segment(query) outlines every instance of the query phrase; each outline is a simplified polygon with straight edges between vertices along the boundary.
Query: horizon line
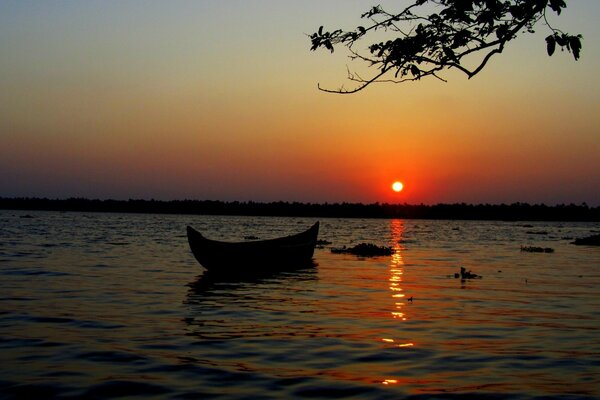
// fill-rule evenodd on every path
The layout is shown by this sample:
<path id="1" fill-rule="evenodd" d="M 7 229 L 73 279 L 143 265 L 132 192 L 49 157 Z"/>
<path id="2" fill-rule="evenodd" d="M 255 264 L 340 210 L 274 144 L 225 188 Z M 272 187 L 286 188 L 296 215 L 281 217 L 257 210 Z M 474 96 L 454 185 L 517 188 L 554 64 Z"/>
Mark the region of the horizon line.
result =
<path id="1" fill-rule="evenodd" d="M 352 205 L 375 206 L 397 206 L 420 207 L 453 206 L 488 206 L 492 207 L 505 206 L 526 206 L 549 207 L 549 208 L 570 206 L 581 207 L 586 207 L 590 209 L 600 208 L 600 205 L 590 205 L 585 201 L 578 203 L 573 202 L 567 203 L 563 203 L 547 204 L 543 202 L 537 203 L 533 203 L 518 201 L 509 203 L 505 202 L 497 203 L 491 203 L 487 202 L 481 203 L 453 202 L 423 203 L 396 203 L 375 201 L 375 202 L 330 201 L 318 202 L 290 200 L 235 200 L 201 199 L 194 198 L 172 199 L 167 200 L 151 198 L 130 198 L 126 199 L 110 198 L 95 198 L 71 196 L 72 197 L 58 197 L 14 196 L 10 197 L 0 196 L 0 201 L 49 201 L 53 202 L 76 201 L 99 202 L 115 202 L 119 203 L 138 202 L 170 203 L 179 202 L 208 202 L 228 204 L 255 204 L 262 205 L 279 204 L 302 205 Z"/>

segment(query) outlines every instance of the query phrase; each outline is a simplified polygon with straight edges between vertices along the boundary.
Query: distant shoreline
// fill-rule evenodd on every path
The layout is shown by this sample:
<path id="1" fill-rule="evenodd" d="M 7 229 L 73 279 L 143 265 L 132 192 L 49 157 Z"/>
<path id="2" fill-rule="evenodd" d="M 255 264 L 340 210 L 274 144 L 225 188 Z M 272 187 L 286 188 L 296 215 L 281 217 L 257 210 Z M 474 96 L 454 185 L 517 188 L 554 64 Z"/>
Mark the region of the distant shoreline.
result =
<path id="1" fill-rule="evenodd" d="M 573 204 L 549 206 L 542 204 L 515 203 L 511 204 L 484 204 L 472 205 L 463 203 L 455 204 L 418 205 L 378 203 L 367 204 L 357 203 L 318 203 L 280 202 L 232 202 L 209 200 L 174 200 L 170 201 L 148 200 L 102 200 L 78 198 L 60 199 L 34 198 L 0 198 L 0 209 L 9 210 L 68 211 L 130 213 L 215 215 L 266 216 L 353 218 L 410 219 L 486 220 L 511 221 L 567 221 L 600 222 L 600 207 L 590 207 L 585 204 L 577 205 Z"/>

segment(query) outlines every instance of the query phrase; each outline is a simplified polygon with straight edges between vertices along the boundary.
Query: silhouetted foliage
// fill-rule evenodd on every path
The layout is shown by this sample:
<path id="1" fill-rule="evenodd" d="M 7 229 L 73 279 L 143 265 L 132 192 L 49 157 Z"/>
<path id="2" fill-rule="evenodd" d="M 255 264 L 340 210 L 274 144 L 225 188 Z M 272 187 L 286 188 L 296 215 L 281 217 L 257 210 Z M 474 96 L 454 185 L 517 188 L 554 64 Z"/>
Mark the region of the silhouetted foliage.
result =
<path id="1" fill-rule="evenodd" d="M 363 257 L 368 257 L 385 256 L 394 254 L 394 250 L 390 247 L 386 246 L 379 246 L 375 244 L 369 243 L 361 243 L 352 247 L 331 248 L 330 252 L 337 254 L 350 254 Z"/>
<path id="2" fill-rule="evenodd" d="M 596 234 L 588 237 L 581 238 L 577 238 L 572 244 L 579 245 L 596 246 L 600 246 L 600 234 Z"/>
<path id="3" fill-rule="evenodd" d="M 374 203 L 370 204 L 352 203 L 322 203 L 274 202 L 267 203 L 255 202 L 229 202 L 209 200 L 181 200 L 165 201 L 132 199 L 125 201 L 76 198 L 64 199 L 30 198 L 0 198 L 0 209 L 11 210 L 36 210 L 131 213 L 226 215 L 263 216 L 323 217 L 340 218 L 390 218 L 423 219 L 476 220 L 532 221 L 600 221 L 600 207 L 590 207 L 584 203 L 580 205 L 575 204 L 550 206 L 542 204 L 531 205 L 526 203 L 502 204 L 484 204 L 474 205 L 462 203 L 454 204 L 421 205 Z"/>
<path id="4" fill-rule="evenodd" d="M 342 88 L 335 90 L 319 88 L 323 91 L 337 93 L 354 93 L 375 82 L 401 82 L 418 80 L 429 75 L 444 80 L 438 73 L 450 69 L 457 69 L 471 78 L 480 72 L 494 54 L 501 53 L 508 42 L 525 32 L 533 33 L 539 22 L 550 31 L 546 38 L 547 54 L 553 55 L 557 47 L 570 52 L 577 61 L 581 53 L 581 35 L 572 35 L 555 28 L 547 20 L 548 11 L 558 14 L 567 7 L 565 0 L 412 0 L 411 4 L 399 12 L 388 12 L 380 6 L 373 7 L 361 16 L 367 24 L 348 31 L 337 29 L 329 32 L 321 26 L 318 31 L 310 35 L 311 49 L 325 48 L 333 53 L 335 46 L 345 46 L 350 53 L 350 58 L 361 60 L 379 71 L 365 78 L 354 72 L 348 71 L 348 79 L 358 84 L 355 88 L 348 90 Z M 363 44 L 363 40 L 374 41 L 368 44 L 366 52 L 357 48 L 359 43 Z M 378 41 L 381 35 L 375 32 L 382 32 L 388 40 Z"/>
<path id="5" fill-rule="evenodd" d="M 521 246 L 521 252 L 525 252 L 544 253 L 553 253 L 555 249 L 547 247 L 546 248 L 542 247 L 532 246 Z"/>

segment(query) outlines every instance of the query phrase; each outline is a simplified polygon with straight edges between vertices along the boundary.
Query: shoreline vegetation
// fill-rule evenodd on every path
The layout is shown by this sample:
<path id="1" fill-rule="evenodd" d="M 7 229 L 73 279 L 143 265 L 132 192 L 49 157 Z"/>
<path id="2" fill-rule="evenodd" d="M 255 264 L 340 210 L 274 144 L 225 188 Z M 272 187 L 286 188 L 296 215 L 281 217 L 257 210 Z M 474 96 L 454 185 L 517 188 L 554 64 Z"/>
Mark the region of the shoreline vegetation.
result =
<path id="1" fill-rule="evenodd" d="M 423 205 L 376 203 L 369 204 L 355 203 L 327 203 L 271 202 L 200 200 L 172 200 L 168 201 L 132 199 L 128 200 L 104 200 L 79 198 L 59 199 L 37 198 L 0 198 L 0 209 L 26 211 L 60 211 L 166 214 L 265 216 L 274 216 L 340 218 L 425 219 L 521 221 L 577 221 L 600 222 L 600 207 L 591 207 L 584 203 L 580 205 L 573 204 L 548 206 L 543 204 L 514 203 L 510 204 L 479 204 L 475 205 L 462 203 L 448 204 Z"/>

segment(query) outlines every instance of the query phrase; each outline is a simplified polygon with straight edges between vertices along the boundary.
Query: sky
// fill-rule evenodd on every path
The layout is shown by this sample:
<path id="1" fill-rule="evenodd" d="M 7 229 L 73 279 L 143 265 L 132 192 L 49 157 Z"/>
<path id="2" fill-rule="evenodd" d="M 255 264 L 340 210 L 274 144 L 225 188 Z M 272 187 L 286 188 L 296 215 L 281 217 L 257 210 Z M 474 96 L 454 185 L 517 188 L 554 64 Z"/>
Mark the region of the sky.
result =
<path id="1" fill-rule="evenodd" d="M 600 2 L 596 0 L 571 0 L 560 18 L 552 15 L 551 22 L 565 31 L 584 35 L 581 60 L 575 62 L 568 52 L 547 56 L 544 38 L 550 33 L 541 25 L 533 35 L 522 35 L 471 81 L 459 73 L 446 73 L 447 83 L 434 79 L 402 84 L 377 84 L 355 95 L 336 95 L 319 92 L 317 84 L 334 89 L 346 84 L 347 67 L 355 67 L 342 50 L 311 52 L 308 35 L 320 27 L 349 29 L 364 24 L 359 15 L 378 3 L 397 10 L 408 1 L 310 0 L 91 1 L 36 1 L 4 0 L 0 2 L 0 197 L 23 197 L 125 199 L 180 199 L 258 201 L 425 203 L 528 203 L 600 205 L 600 74 Z M 404 182 L 404 190 L 397 194 L 390 189 L 395 179 Z"/>

